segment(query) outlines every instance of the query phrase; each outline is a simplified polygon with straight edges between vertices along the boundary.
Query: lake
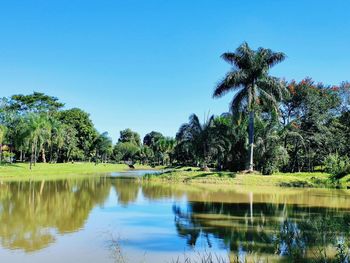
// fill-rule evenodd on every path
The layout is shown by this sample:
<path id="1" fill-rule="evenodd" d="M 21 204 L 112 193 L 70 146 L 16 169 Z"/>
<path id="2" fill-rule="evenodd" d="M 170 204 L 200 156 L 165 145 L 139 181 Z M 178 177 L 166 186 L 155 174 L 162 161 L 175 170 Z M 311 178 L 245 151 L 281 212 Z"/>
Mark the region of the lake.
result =
<path id="1" fill-rule="evenodd" d="M 55 181 L 34 181 L 0 182 L 0 262 L 66 262 L 170 262 L 189 257 L 199 260 L 200 254 L 209 254 L 225 258 L 229 256 L 239 261 L 245 259 L 251 262 L 285 262 L 292 253 L 294 258 L 315 258 L 324 253 L 335 258 L 337 244 L 349 239 L 350 221 L 350 190 L 272 188 L 251 188 L 240 186 L 191 185 L 148 182 L 125 178 L 129 176 L 137 177 L 148 171 L 125 174 L 114 173 L 103 176 L 80 177 Z"/>

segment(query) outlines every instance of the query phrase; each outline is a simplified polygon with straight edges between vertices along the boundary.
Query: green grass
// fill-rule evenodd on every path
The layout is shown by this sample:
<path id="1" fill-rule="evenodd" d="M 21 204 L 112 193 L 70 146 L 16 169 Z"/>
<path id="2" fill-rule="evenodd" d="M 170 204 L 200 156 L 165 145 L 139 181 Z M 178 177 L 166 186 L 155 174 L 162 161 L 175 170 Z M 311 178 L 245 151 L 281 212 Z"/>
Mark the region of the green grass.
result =
<path id="1" fill-rule="evenodd" d="M 28 163 L 24 163 L 6 164 L 0 165 L 0 180 L 18 178 L 41 177 L 52 178 L 63 177 L 69 175 L 85 175 L 98 174 L 112 172 L 118 172 L 130 170 L 128 166 L 124 164 L 97 164 L 85 162 L 76 162 L 74 163 L 59 163 L 55 164 L 45 163 L 37 163 L 30 171 Z M 149 166 L 136 164 L 134 169 L 153 169 Z"/>
<path id="2" fill-rule="evenodd" d="M 270 176 L 264 176 L 257 173 L 249 174 L 226 172 L 208 172 L 202 171 L 197 167 L 173 167 L 171 170 L 162 174 L 149 174 L 144 176 L 144 180 L 148 180 L 166 182 L 189 183 L 200 183 L 228 185 L 267 186 L 300 187 L 350 187 L 350 175 L 342 178 L 338 184 L 332 183 L 329 179 L 329 175 L 323 172 L 305 173 L 277 173 Z M 53 179 L 58 179 L 67 178 L 67 176 L 85 176 L 100 175 L 104 173 L 126 171 L 130 168 L 124 164 L 98 164 L 83 162 L 76 162 L 74 163 L 60 163 L 56 164 L 42 163 L 37 163 L 30 171 L 28 163 L 18 163 L 14 164 L 0 165 L 0 180 Z M 161 169 L 165 167 L 152 168 L 149 166 L 136 164 L 135 169 Z"/>
<path id="3" fill-rule="evenodd" d="M 219 184 L 236 185 L 259 186 L 271 186 L 294 187 L 327 187 L 331 188 L 340 187 L 345 188 L 350 185 L 350 175 L 346 176 L 337 183 L 332 182 L 329 178 L 329 174 L 321 172 L 308 173 L 304 172 L 298 173 L 277 173 L 269 176 L 265 176 L 258 173 L 244 174 L 246 173 L 218 172 L 205 172 L 193 167 L 188 167 L 184 168 L 177 168 L 161 174 L 152 174 L 144 176 L 144 180 L 161 181 L 191 183 L 206 183 Z"/>

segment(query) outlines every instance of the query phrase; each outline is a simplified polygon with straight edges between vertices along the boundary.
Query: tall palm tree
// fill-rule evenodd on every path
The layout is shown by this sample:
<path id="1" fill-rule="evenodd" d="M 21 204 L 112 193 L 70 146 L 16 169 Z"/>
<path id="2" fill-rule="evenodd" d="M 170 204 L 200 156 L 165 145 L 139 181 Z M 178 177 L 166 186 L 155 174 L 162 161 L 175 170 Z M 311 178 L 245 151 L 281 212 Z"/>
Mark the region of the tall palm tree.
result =
<path id="1" fill-rule="evenodd" d="M 265 105 L 269 105 L 272 112 L 278 113 L 278 102 L 282 99 L 285 89 L 284 83 L 277 78 L 269 75 L 269 70 L 271 67 L 285 59 L 284 53 L 278 52 L 274 52 L 270 49 L 260 48 L 252 50 L 245 41 L 243 44 L 238 47 L 234 53 L 228 52 L 223 54 L 222 58 L 227 62 L 233 66 L 232 70 L 219 82 L 214 91 L 213 96 L 215 98 L 221 97 L 230 91 L 236 91 L 231 104 L 231 108 L 234 116 L 239 116 L 242 112 L 247 111 L 249 115 L 249 123 L 248 127 L 249 133 L 249 170 L 253 172 L 254 166 L 253 162 L 254 140 L 254 118 L 257 105 L 262 101 Z"/>

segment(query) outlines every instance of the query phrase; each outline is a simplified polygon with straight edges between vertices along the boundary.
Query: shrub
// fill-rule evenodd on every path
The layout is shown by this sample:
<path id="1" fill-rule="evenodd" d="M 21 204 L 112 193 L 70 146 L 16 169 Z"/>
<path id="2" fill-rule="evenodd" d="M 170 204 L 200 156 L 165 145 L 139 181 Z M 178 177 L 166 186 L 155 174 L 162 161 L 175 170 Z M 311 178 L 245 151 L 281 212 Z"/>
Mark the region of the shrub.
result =
<path id="1" fill-rule="evenodd" d="M 278 146 L 272 149 L 263 156 L 263 159 L 261 167 L 261 171 L 263 175 L 270 175 L 274 173 L 274 172 L 278 172 L 280 168 L 284 165 L 288 163 L 289 157 L 287 152 L 284 147 Z"/>
<path id="2" fill-rule="evenodd" d="M 15 154 L 7 151 L 4 151 L 2 154 L 2 161 L 6 163 L 12 163 L 14 160 Z"/>
<path id="3" fill-rule="evenodd" d="M 325 160 L 325 171 L 330 174 L 331 174 L 331 179 L 336 180 L 338 180 L 350 173 L 350 161 L 348 157 L 344 156 L 345 157 L 340 156 L 337 154 L 330 154 Z"/>

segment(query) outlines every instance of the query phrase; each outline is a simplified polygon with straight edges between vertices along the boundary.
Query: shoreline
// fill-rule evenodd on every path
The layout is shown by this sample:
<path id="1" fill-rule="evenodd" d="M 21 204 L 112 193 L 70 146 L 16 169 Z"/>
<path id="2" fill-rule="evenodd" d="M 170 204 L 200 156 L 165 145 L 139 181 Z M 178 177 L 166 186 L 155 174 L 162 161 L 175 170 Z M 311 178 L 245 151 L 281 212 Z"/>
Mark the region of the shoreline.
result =
<path id="1" fill-rule="evenodd" d="M 341 179 L 338 183 L 332 182 L 329 178 L 329 174 L 321 172 L 317 172 L 309 173 L 305 172 L 295 173 L 277 173 L 270 175 L 262 175 L 257 173 L 249 174 L 244 173 L 224 172 L 211 171 L 209 172 L 201 171 L 198 169 L 189 171 L 185 169 L 176 169 L 159 174 L 150 174 L 143 176 L 142 180 L 144 181 L 170 183 L 191 184 L 202 184 L 222 186 L 240 186 L 269 187 L 271 186 L 285 188 L 306 188 L 350 189 L 350 174 Z"/>
<path id="2" fill-rule="evenodd" d="M 50 179 L 73 178 L 87 176 L 100 176 L 105 173 L 120 172 L 124 172 L 138 170 L 152 170 L 156 171 L 158 167 L 153 167 L 146 165 L 135 164 L 135 169 L 130 169 L 128 165 L 124 164 L 98 163 L 100 164 L 95 165 L 95 163 L 83 162 L 75 162 L 73 163 L 38 163 L 32 167 L 32 170 L 29 169 L 29 163 L 23 163 L 5 164 L 0 165 L 0 180 L 14 180 L 39 179 Z"/>
<path id="3" fill-rule="evenodd" d="M 37 163 L 30 171 L 28 163 L 0 164 L 0 181 L 37 180 L 54 180 L 74 178 L 99 177 L 109 173 L 118 172 L 124 172 L 142 170 L 154 171 L 139 177 L 131 178 L 127 178 L 133 180 L 139 180 L 143 182 L 155 182 L 167 184 L 171 183 L 184 184 L 213 185 L 219 187 L 267 187 L 296 188 L 327 188 L 332 189 L 337 188 L 346 189 L 350 189 L 350 175 L 345 176 L 337 183 L 332 182 L 329 178 L 329 174 L 321 172 L 317 172 L 309 173 L 305 172 L 297 173 L 276 173 L 272 175 L 262 175 L 258 173 L 239 173 L 223 171 L 202 171 L 196 167 L 179 167 L 165 170 L 163 166 L 152 167 L 148 165 L 135 164 L 135 169 L 130 169 L 128 165 L 122 164 L 101 163 L 97 164 L 89 162 L 76 162 L 72 163 Z"/>

